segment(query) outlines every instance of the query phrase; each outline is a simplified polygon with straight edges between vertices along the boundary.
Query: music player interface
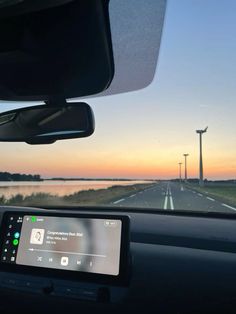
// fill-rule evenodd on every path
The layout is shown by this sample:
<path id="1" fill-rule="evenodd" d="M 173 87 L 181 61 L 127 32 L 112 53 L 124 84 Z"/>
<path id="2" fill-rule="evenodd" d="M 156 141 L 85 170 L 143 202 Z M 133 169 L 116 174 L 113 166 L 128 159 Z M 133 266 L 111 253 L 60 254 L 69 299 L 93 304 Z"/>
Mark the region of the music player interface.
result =
<path id="1" fill-rule="evenodd" d="M 122 224 L 121 220 L 113 220 L 89 218 L 75 218 L 43 216 L 28 216 L 24 216 L 22 226 L 19 235 L 17 252 L 15 262 L 16 264 L 41 267 L 97 273 L 111 275 L 119 275 L 121 235 Z M 10 262 L 10 256 L 5 258 L 5 262 L 8 257 Z"/>

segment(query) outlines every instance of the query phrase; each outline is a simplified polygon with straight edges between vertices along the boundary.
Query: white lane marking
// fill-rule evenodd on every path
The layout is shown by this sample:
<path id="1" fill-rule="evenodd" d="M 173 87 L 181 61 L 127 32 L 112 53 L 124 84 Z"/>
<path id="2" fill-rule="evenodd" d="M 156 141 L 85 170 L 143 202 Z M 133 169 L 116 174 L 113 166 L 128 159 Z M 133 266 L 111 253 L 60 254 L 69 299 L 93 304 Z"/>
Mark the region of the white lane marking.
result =
<path id="1" fill-rule="evenodd" d="M 197 193 L 195 191 L 191 191 L 195 194 Z"/>
<path id="2" fill-rule="evenodd" d="M 170 198 L 170 202 L 171 210 L 175 210 L 174 209 L 173 199 L 171 195 Z"/>
<path id="3" fill-rule="evenodd" d="M 164 204 L 164 210 L 168 209 L 167 208 L 168 200 L 168 197 L 169 185 L 168 183 L 166 190 Z"/>
<path id="4" fill-rule="evenodd" d="M 131 198 L 135 196 L 137 194 L 134 194 L 130 196 L 128 197 Z"/>
<path id="5" fill-rule="evenodd" d="M 169 185 L 169 194 L 170 204 L 171 210 L 174 210 L 173 198 L 172 197 L 171 187 Z"/>
<path id="6" fill-rule="evenodd" d="M 197 194 L 202 197 L 203 195 L 199 193 Z"/>
<path id="7" fill-rule="evenodd" d="M 181 187 L 181 191 L 184 191 L 184 188 L 182 184 Z"/>
<path id="8" fill-rule="evenodd" d="M 166 194 L 164 204 L 164 210 L 168 209 L 167 208 L 168 196 Z"/>
<path id="9" fill-rule="evenodd" d="M 221 205 L 230 209 L 235 210 L 236 210 L 236 208 L 233 207 L 223 203 Z"/>
<path id="10" fill-rule="evenodd" d="M 211 201 L 215 201 L 216 200 L 210 197 L 206 197 L 207 199 Z"/>
<path id="11" fill-rule="evenodd" d="M 174 210 L 174 203 L 173 201 L 171 189 L 169 184 L 168 183 L 165 195 L 164 206 L 164 210 L 166 210 L 168 205 L 168 198 L 170 201 L 170 209 L 173 210 Z"/>
<path id="12" fill-rule="evenodd" d="M 122 199 L 118 200 L 114 202 L 113 203 L 113 204 L 117 204 L 125 200 L 126 199 Z"/>

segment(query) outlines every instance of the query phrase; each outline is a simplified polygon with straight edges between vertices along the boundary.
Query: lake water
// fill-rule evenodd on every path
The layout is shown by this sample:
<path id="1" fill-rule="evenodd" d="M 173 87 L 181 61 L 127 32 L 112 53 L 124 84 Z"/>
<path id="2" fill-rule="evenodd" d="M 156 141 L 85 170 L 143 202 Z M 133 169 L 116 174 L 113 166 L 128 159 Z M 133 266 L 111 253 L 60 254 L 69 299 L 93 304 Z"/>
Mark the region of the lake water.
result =
<path id="1" fill-rule="evenodd" d="M 32 182 L 26 182 L 28 181 L 20 182 L 0 182 L 0 196 L 4 195 L 4 197 L 8 199 L 15 195 L 20 194 L 24 196 L 30 195 L 34 193 L 48 193 L 60 196 L 72 194 L 79 191 L 92 189 L 96 190 L 110 187 L 116 185 L 120 185 L 124 186 L 136 184 L 141 183 L 149 183 L 146 181 L 86 181 L 66 181 L 46 180 L 48 181 Z"/>

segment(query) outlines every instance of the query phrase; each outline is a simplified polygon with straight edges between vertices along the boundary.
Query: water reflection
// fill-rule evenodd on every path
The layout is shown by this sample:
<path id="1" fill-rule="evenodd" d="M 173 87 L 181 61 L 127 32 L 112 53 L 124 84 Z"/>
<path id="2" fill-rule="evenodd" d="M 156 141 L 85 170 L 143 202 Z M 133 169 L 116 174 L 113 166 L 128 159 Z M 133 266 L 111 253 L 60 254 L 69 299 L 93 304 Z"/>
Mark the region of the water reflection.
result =
<path id="1" fill-rule="evenodd" d="M 123 186 L 136 184 L 141 183 L 147 183 L 147 181 L 95 181 L 97 180 L 91 181 L 85 181 L 87 180 L 81 181 L 66 181 L 46 180 L 48 181 L 32 182 L 0 182 L 0 196 L 3 196 L 8 199 L 15 195 L 20 194 L 24 196 L 30 195 L 34 193 L 49 193 L 53 195 L 63 196 L 75 193 L 84 190 L 94 189 L 94 190 L 106 188 L 116 185 L 121 185 Z"/>

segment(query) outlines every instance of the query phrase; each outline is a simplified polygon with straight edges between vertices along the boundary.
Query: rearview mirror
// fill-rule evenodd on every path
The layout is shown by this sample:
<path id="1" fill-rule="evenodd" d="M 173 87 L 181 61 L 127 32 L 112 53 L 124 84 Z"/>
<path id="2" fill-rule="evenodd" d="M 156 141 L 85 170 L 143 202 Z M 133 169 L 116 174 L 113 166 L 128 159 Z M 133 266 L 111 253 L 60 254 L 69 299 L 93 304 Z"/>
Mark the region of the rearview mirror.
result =
<path id="1" fill-rule="evenodd" d="M 42 105 L 18 109 L 6 112 L 0 113 L 0 141 L 15 142 L 25 142 L 29 144 L 51 144 L 58 140 L 75 138 L 88 137 L 94 132 L 94 119 L 91 107 L 87 103 L 69 103 L 62 106 L 49 105 Z"/>

